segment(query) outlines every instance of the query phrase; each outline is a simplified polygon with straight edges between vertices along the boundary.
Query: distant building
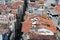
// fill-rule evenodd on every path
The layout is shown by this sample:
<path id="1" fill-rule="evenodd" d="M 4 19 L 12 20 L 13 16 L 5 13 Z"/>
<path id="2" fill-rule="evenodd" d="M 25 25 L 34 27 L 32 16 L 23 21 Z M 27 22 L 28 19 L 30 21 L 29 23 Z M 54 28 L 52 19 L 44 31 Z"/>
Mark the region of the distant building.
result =
<path id="1" fill-rule="evenodd" d="M 5 0 L 0 0 L 0 4 L 5 4 Z"/>
<path id="2" fill-rule="evenodd" d="M 11 2 L 18 2 L 20 0 L 11 0 Z"/>

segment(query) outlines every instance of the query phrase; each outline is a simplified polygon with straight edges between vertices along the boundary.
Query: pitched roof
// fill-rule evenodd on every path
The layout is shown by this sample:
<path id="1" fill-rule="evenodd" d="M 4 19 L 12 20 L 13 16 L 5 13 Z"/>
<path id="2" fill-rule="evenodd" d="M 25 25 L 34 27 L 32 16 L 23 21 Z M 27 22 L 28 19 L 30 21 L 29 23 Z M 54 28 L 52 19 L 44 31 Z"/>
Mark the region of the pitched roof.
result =
<path id="1" fill-rule="evenodd" d="M 54 26 L 51 26 L 52 24 L 52 21 L 45 19 L 41 17 L 38 17 L 38 19 L 44 21 L 42 22 L 47 22 L 50 26 L 48 26 L 41 23 L 42 24 L 37 25 L 36 29 L 37 28 L 41 28 L 42 27 L 52 31 L 52 32 L 56 33 L 56 30 Z M 30 19 L 26 19 L 24 23 L 23 22 L 22 31 L 25 32 L 29 32 L 29 29 L 32 28 L 31 20 Z"/>

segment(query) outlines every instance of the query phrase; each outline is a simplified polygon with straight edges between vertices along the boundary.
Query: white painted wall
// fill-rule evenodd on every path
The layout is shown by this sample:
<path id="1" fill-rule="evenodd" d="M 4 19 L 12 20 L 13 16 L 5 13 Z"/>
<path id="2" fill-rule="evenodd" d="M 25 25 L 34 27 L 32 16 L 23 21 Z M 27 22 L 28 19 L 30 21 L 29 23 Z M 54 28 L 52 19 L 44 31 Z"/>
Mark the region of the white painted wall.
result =
<path id="1" fill-rule="evenodd" d="M 45 4 L 43 4 L 47 7 L 49 7 L 51 4 L 52 2 L 53 4 L 57 2 L 54 0 L 45 0 Z"/>
<path id="2" fill-rule="evenodd" d="M 2 34 L 0 34 L 0 40 L 4 40 L 2 38 Z"/>

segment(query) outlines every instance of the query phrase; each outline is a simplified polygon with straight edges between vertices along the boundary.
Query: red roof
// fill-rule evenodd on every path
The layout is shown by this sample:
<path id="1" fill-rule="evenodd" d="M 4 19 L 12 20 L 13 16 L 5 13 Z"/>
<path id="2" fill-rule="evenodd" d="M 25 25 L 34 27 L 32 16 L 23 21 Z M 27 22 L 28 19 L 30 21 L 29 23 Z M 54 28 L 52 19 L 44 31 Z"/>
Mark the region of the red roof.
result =
<path id="1" fill-rule="evenodd" d="M 13 4 L 11 4 L 12 9 L 13 8 L 17 8 L 18 6 L 23 4 L 23 2 L 17 2 Z"/>
<path id="2" fill-rule="evenodd" d="M 57 5 L 56 6 L 56 10 L 55 8 L 56 12 L 60 13 L 60 4 L 59 4 Z"/>
<path id="3" fill-rule="evenodd" d="M 46 22 L 51 26 L 47 26 L 41 23 L 42 24 L 37 25 L 36 29 L 37 28 L 38 28 L 42 27 L 52 31 L 52 32 L 56 33 L 56 30 L 54 26 L 52 26 L 52 21 L 51 21 L 47 19 L 45 19 L 41 17 L 37 17 L 39 21 L 40 20 L 43 20 L 41 21 Z M 22 32 L 29 32 L 29 29 L 32 28 L 31 21 L 30 19 L 26 19 L 24 23 L 23 24 L 22 28 Z"/>

